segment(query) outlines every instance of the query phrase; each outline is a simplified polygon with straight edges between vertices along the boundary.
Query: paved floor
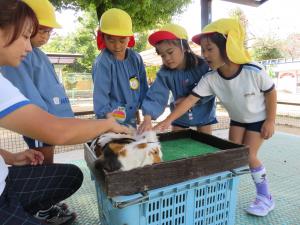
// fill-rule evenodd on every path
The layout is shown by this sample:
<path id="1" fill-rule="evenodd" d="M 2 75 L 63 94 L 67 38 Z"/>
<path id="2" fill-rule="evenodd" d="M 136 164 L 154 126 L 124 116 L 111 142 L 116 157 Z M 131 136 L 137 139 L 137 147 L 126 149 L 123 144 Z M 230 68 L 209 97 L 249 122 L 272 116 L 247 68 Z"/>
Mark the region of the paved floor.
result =
<path id="1" fill-rule="evenodd" d="M 241 176 L 238 194 L 238 203 L 236 213 L 236 225 L 300 225 L 300 188 L 299 170 L 300 172 L 299 153 L 300 140 L 299 136 L 280 132 L 277 132 L 272 139 L 264 143 L 260 152 L 260 157 L 263 161 L 266 167 L 272 193 L 276 202 L 276 209 L 265 218 L 254 217 L 246 214 L 244 210 L 253 199 L 255 195 L 255 190 L 250 175 L 245 175 Z M 71 208 L 77 211 L 79 215 L 76 225 L 94 225 L 98 224 L 97 203 L 94 185 L 91 181 L 88 170 L 83 159 L 83 150 L 68 152 L 55 155 L 55 162 L 71 162 L 77 164 L 84 171 L 85 177 L 84 183 L 80 190 L 67 200 Z M 227 131 L 218 131 L 213 134 L 225 138 L 227 135 Z"/>

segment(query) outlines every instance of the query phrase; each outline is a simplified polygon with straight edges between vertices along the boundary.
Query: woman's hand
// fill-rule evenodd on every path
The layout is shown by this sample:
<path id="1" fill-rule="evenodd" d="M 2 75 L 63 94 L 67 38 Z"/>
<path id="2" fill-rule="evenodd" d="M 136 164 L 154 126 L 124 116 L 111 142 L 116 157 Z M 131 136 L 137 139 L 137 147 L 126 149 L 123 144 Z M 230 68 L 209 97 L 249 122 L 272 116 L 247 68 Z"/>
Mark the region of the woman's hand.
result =
<path id="1" fill-rule="evenodd" d="M 109 132 L 120 133 L 130 134 L 131 132 L 131 131 L 128 127 L 121 125 L 117 122 L 116 121 L 113 117 L 111 117 L 107 119 L 107 121 L 108 119 L 111 125 L 111 128 L 108 130 Z"/>
<path id="2" fill-rule="evenodd" d="M 152 126 L 151 117 L 152 116 L 146 115 L 144 116 L 144 120 L 138 128 L 138 134 L 140 134 L 146 131 L 148 131 L 152 130 Z"/>
<path id="3" fill-rule="evenodd" d="M 109 113 L 107 113 L 106 116 L 107 119 L 111 118 L 115 118 L 113 116 L 113 113 L 111 112 Z"/>
<path id="4" fill-rule="evenodd" d="M 27 165 L 40 165 L 42 164 L 44 159 L 44 155 L 41 152 L 31 149 L 21 152 L 12 154 L 12 165 L 18 166 Z"/>
<path id="5" fill-rule="evenodd" d="M 271 120 L 266 119 L 261 129 L 261 134 L 262 138 L 267 139 L 268 139 L 273 136 L 275 128 L 275 121 Z"/>

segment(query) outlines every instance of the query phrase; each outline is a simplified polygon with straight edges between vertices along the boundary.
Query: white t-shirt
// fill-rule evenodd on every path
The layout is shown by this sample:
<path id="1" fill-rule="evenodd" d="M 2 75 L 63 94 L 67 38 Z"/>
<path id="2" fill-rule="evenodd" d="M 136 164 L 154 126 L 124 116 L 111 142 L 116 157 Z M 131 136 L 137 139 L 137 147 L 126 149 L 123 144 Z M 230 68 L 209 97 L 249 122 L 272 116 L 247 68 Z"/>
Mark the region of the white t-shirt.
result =
<path id="1" fill-rule="evenodd" d="M 16 88 L 7 80 L 3 77 L 1 73 L 0 74 L 0 120 L 7 115 L 19 108 L 30 103 L 20 92 L 17 88 Z M 5 187 L 5 180 L 8 174 L 8 168 L 4 161 L 4 160 L 0 154 L 0 195 L 1 195 Z"/>
<path id="2" fill-rule="evenodd" d="M 232 120 L 242 123 L 251 123 L 261 121 L 266 119 L 266 107 L 264 94 L 274 89 L 274 84 L 272 80 L 260 65 L 252 63 L 241 65 L 240 69 L 234 77 L 226 78 L 217 71 L 208 72 L 200 81 L 197 86 L 193 89 L 192 94 L 199 97 L 203 97 L 211 95 L 217 96 L 228 112 L 231 119 Z"/>

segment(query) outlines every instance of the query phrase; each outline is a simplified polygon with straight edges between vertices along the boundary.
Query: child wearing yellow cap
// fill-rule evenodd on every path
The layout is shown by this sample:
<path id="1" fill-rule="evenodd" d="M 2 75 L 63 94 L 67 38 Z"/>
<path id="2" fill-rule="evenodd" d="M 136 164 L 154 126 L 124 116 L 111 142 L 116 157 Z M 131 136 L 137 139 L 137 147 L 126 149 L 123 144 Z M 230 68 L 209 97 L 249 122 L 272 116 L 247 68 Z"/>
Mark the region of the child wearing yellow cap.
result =
<path id="1" fill-rule="evenodd" d="M 116 8 L 112 8 L 103 13 L 101 17 L 97 41 L 98 46 L 101 51 L 100 55 L 96 59 L 93 66 L 92 74 L 94 85 L 94 92 L 93 96 L 94 110 L 97 118 L 105 118 L 114 117 L 119 123 L 136 127 L 137 122 L 136 118 L 136 114 L 148 89 L 145 68 L 141 56 L 130 48 L 135 44 L 131 18 L 125 11 Z"/>
<path id="2" fill-rule="evenodd" d="M 169 99 L 169 93 L 172 93 L 173 100 L 170 105 L 171 111 L 173 111 L 182 100 L 189 95 L 191 91 L 197 84 L 204 74 L 208 71 L 208 67 L 204 60 L 193 53 L 188 43 L 188 36 L 186 30 L 182 27 L 176 24 L 168 24 L 149 36 L 149 43 L 155 47 L 157 53 L 161 56 L 163 64 L 158 72 L 155 80 L 148 91 L 145 99 L 142 104 L 142 109 L 144 117 L 144 121 L 139 128 L 139 132 L 141 132 L 152 129 L 152 125 L 151 121 L 159 117 L 164 111 Z M 206 133 L 211 134 L 211 124 L 216 123 L 215 110 L 215 96 L 204 97 L 200 103 L 200 101 L 186 113 L 172 123 L 172 130 L 181 130 L 193 126 L 197 127 L 197 130 Z"/>
<path id="3" fill-rule="evenodd" d="M 220 19 L 206 26 L 203 30 L 201 34 L 194 36 L 192 40 L 201 46 L 203 56 L 206 61 L 212 70 L 204 76 L 190 94 L 164 121 L 157 125 L 156 129 L 165 129 L 171 122 L 179 117 L 201 99 L 206 96 L 214 95 L 217 96 L 227 110 L 231 119 L 229 133 L 229 139 L 235 143 L 244 144 L 249 146 L 249 164 L 253 180 L 255 184 L 257 194 L 255 199 L 246 210 L 250 214 L 258 216 L 265 216 L 274 209 L 275 205 L 274 201 L 270 193 L 266 176 L 266 171 L 257 155 L 260 147 L 264 140 L 269 138 L 273 135 L 275 122 L 276 110 L 276 92 L 274 83 L 264 70 L 262 66 L 252 62 L 249 55 L 244 46 L 245 36 L 244 29 L 238 21 L 234 19 Z"/>

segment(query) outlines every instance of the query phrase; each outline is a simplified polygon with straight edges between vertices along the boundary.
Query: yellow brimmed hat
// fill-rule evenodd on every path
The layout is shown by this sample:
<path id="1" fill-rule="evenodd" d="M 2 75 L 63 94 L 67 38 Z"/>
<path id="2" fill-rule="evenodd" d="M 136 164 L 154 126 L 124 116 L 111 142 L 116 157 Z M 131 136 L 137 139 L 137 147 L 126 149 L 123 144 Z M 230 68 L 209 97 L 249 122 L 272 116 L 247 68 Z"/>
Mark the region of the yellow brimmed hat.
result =
<path id="1" fill-rule="evenodd" d="M 237 64 L 243 64 L 247 63 L 251 61 L 251 58 L 248 52 L 245 48 L 244 44 L 245 38 L 245 31 L 244 29 L 238 20 L 234 19 L 220 19 L 216 21 L 211 23 L 204 27 L 203 31 L 199 34 L 194 36 L 192 39 L 193 42 L 200 45 L 201 38 L 204 34 L 217 33 L 223 34 L 226 38 L 226 51 L 227 55 L 230 60 L 231 61 Z"/>
<path id="2" fill-rule="evenodd" d="M 148 39 L 149 43 L 153 46 L 154 46 L 159 42 L 165 40 L 172 40 L 181 39 L 188 40 L 188 38 L 187 31 L 182 27 L 178 25 L 174 24 L 167 24 L 159 30 L 150 35 Z"/>
<path id="3" fill-rule="evenodd" d="M 37 17 L 40 26 L 41 25 L 46 27 L 55 28 L 61 28 L 61 25 L 56 21 L 55 10 L 55 9 L 51 3 L 47 0 L 21 0 L 25 3 L 34 11 Z"/>
<path id="4" fill-rule="evenodd" d="M 128 47 L 133 47 L 135 44 L 134 34 L 132 30 L 132 22 L 131 18 L 128 13 L 120 9 L 115 8 L 111 8 L 103 13 L 100 19 L 100 24 L 97 36 L 97 44 L 99 49 L 107 48 L 106 47 L 104 41 L 102 37 L 102 33 L 111 35 L 116 36 L 126 37 L 130 37 L 130 40 L 128 44 Z"/>

